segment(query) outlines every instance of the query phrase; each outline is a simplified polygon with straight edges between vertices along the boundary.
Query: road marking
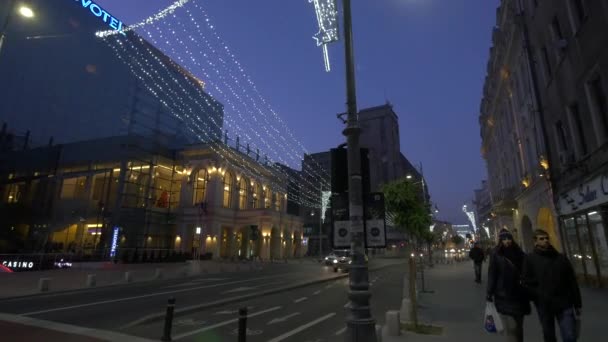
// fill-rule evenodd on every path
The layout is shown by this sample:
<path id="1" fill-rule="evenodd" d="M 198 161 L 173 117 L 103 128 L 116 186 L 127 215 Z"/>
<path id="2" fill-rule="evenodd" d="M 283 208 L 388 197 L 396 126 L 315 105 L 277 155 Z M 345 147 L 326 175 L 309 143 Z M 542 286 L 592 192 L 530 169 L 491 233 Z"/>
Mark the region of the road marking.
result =
<path id="1" fill-rule="evenodd" d="M 237 310 L 225 310 L 214 313 L 214 315 L 229 314 L 234 314 L 239 312 L 239 309 L 235 309 Z M 254 308 L 254 306 L 248 306 L 247 309 L 250 310 Z"/>
<path id="2" fill-rule="evenodd" d="M 49 309 L 25 313 L 19 315 L 26 316 L 37 315 L 52 312 L 68 310 L 78 308 L 119 302 L 132 300 L 151 297 L 164 295 L 201 289 L 217 287 L 234 284 L 248 282 L 253 280 L 257 280 L 271 278 L 283 277 L 285 275 L 279 275 L 275 276 L 269 276 L 229 282 L 202 286 L 185 289 L 153 293 L 144 295 L 115 299 L 82 304 Z"/>
<path id="3" fill-rule="evenodd" d="M 320 290 L 316 291 L 312 294 L 315 295 L 317 295 L 322 291 Z"/>
<path id="4" fill-rule="evenodd" d="M 343 328 L 339 330 L 335 333 L 335 336 L 338 336 L 342 334 L 346 331 L 346 327 Z"/>
<path id="5" fill-rule="evenodd" d="M 222 294 L 238 292 L 248 291 L 249 290 L 255 289 L 259 286 L 255 286 L 253 287 L 238 287 L 238 288 L 223 292 L 222 293 Z"/>
<path id="6" fill-rule="evenodd" d="M 287 320 L 292 317 L 294 317 L 301 314 L 299 312 L 295 312 L 295 313 L 282 317 L 273 319 L 266 324 L 269 325 L 270 325 L 286 321 Z"/>
<path id="7" fill-rule="evenodd" d="M 188 282 L 179 284 L 162 287 L 163 289 L 168 288 L 184 287 L 189 286 L 198 285 L 199 283 L 217 281 L 227 280 L 230 278 L 206 278 L 202 279 L 194 280 Z"/>
<path id="8" fill-rule="evenodd" d="M 294 300 L 294 303 L 298 303 L 302 301 L 307 300 L 307 297 L 304 297 Z"/>
<path id="9" fill-rule="evenodd" d="M 297 328 L 293 330 L 289 331 L 284 334 L 274 338 L 268 341 L 269 342 L 277 342 L 282 341 L 302 331 L 311 327 L 332 317 L 336 315 L 335 311 L 332 313 L 328 314 L 308 323 Z"/>
<path id="10" fill-rule="evenodd" d="M 76 334 L 82 336 L 81 338 L 90 337 L 96 340 L 101 340 L 119 342 L 150 342 L 151 340 L 139 337 L 111 331 L 88 328 L 84 327 L 38 319 L 16 315 L 0 313 L 0 321 L 12 322 L 31 327 L 41 328 L 71 334 Z"/>
<path id="11" fill-rule="evenodd" d="M 174 336 L 172 340 L 178 340 L 202 332 L 214 329 L 223 326 L 238 322 L 238 318 L 218 323 L 213 325 L 198 329 L 188 332 Z M 253 317 L 281 309 L 281 306 L 271 308 L 248 315 L 248 317 Z"/>

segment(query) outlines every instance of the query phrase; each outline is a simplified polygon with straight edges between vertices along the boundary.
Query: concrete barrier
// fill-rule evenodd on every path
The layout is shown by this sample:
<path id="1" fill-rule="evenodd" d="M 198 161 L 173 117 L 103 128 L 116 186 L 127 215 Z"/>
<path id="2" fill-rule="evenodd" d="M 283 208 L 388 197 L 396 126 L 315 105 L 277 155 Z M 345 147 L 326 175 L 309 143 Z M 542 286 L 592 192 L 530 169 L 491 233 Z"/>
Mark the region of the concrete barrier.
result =
<path id="1" fill-rule="evenodd" d="M 86 287 L 95 287 L 96 285 L 96 275 L 94 274 L 91 274 L 87 275 L 86 283 Z"/>
<path id="2" fill-rule="evenodd" d="M 411 307 L 410 300 L 407 298 L 403 298 L 401 304 L 400 312 L 400 317 L 401 321 L 406 322 L 410 320 L 410 305 Z"/>
<path id="3" fill-rule="evenodd" d="M 383 337 L 382 336 L 382 327 L 381 325 L 377 325 L 375 326 L 376 334 L 376 342 L 382 342 Z"/>
<path id="4" fill-rule="evenodd" d="M 132 273 L 128 271 L 124 273 L 124 279 L 126 283 L 130 283 L 132 280 Z"/>
<path id="5" fill-rule="evenodd" d="M 49 291 L 50 287 L 50 282 L 51 278 L 41 278 L 39 279 L 38 288 L 40 292 L 45 292 Z"/>
<path id="6" fill-rule="evenodd" d="M 401 334 L 400 321 L 401 323 L 400 316 L 400 312 L 396 310 L 391 310 L 386 312 L 385 321 L 386 329 L 389 337 L 390 336 L 400 336 Z"/>

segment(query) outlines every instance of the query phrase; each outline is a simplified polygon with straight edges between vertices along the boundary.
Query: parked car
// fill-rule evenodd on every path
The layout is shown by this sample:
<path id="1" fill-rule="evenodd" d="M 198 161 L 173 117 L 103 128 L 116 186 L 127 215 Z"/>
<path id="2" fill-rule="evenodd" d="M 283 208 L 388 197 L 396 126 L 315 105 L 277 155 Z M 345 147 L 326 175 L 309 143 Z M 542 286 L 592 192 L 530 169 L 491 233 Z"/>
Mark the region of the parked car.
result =
<path id="1" fill-rule="evenodd" d="M 348 256 L 350 255 L 350 250 L 334 250 L 325 257 L 323 261 L 325 265 L 330 266 L 337 262 L 338 258 Z"/>

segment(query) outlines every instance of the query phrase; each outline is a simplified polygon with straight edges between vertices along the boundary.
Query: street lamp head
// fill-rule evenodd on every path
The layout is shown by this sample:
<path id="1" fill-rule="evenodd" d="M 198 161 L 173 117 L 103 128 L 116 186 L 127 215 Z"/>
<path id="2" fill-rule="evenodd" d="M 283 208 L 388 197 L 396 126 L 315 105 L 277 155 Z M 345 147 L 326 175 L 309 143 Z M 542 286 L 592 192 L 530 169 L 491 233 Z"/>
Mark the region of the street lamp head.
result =
<path id="1" fill-rule="evenodd" d="M 21 6 L 19 9 L 19 14 L 24 17 L 28 18 L 32 18 L 34 17 L 34 13 L 32 9 L 29 7 L 25 6 Z"/>
<path id="2" fill-rule="evenodd" d="M 407 174 L 409 175 L 406 175 L 406 179 L 412 179 L 412 175 L 411 174 Z"/>

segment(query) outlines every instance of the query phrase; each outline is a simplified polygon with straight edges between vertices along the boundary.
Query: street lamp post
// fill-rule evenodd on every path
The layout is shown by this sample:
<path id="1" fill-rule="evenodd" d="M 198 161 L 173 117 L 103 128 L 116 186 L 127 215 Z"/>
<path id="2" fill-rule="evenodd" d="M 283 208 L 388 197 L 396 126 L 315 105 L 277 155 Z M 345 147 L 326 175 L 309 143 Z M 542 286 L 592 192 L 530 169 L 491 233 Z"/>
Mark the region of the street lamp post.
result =
<path id="1" fill-rule="evenodd" d="M 0 29 L 0 53 L 1 53 L 6 36 L 6 32 L 13 14 L 15 10 L 16 0 L 11 0 L 8 6 L 7 15 Z M 26 18 L 30 18 L 34 17 L 34 13 L 32 9 L 26 6 L 22 6 L 19 10 L 20 15 Z"/>
<path id="2" fill-rule="evenodd" d="M 364 256 L 363 237 L 363 207 L 361 165 L 359 140 L 360 130 L 357 110 L 352 27 L 351 6 L 351 0 L 343 0 L 345 54 L 347 99 L 347 122 L 343 134 L 347 139 L 349 206 L 350 216 L 351 246 L 352 262 L 349 274 L 349 288 L 348 297 L 350 301 L 346 307 L 351 311 L 347 314 L 345 340 L 347 342 L 376 342 L 375 321 L 371 315 L 370 304 L 371 293 L 369 289 L 368 270 Z"/>

